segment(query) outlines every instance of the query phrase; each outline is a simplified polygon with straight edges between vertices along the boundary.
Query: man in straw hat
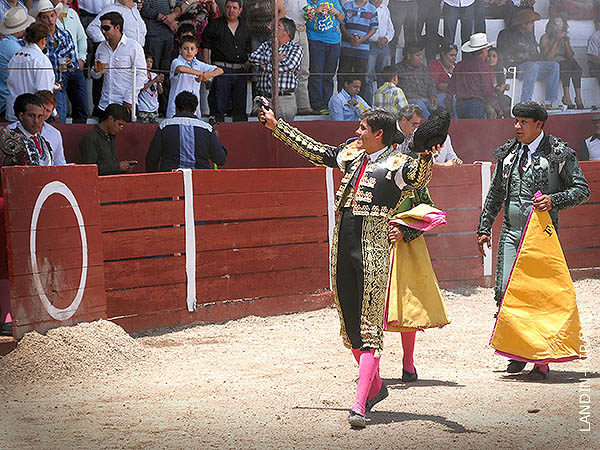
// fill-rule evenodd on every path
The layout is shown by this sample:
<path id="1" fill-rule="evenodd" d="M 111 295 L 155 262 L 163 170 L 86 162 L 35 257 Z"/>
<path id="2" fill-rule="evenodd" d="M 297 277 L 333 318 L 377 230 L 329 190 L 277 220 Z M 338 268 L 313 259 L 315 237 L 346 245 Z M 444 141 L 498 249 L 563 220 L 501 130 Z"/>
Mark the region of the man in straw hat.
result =
<path id="1" fill-rule="evenodd" d="M 451 112 L 453 105 L 453 94 L 456 95 L 456 111 L 459 118 L 486 119 L 486 106 L 491 106 L 496 112 L 498 117 L 502 117 L 502 111 L 499 105 L 496 93 L 494 89 L 495 77 L 491 72 L 490 67 L 485 61 L 488 53 L 488 48 L 495 43 L 488 43 L 486 33 L 477 33 L 470 36 L 469 40 L 461 47 L 463 54 L 463 60 L 457 64 L 447 89 L 446 104 L 447 110 Z"/>
<path id="2" fill-rule="evenodd" d="M 59 122 L 65 123 L 67 112 L 67 96 L 72 104 L 73 123 L 87 123 L 87 91 L 83 72 L 79 67 L 78 58 L 74 41 L 70 33 L 56 26 L 57 19 L 63 5 L 59 2 L 55 7 L 50 0 L 40 0 L 37 9 L 34 14 L 38 21 L 47 25 L 50 31 L 47 43 L 47 53 L 55 72 L 56 80 L 63 88 L 56 92 L 57 110 L 59 117 Z"/>
<path id="3" fill-rule="evenodd" d="M 535 21 L 540 20 L 540 15 L 531 9 L 520 9 L 517 13 L 512 27 L 501 31 L 498 37 L 498 51 L 505 62 L 507 66 L 517 66 L 517 77 L 523 81 L 521 96 L 521 101 L 527 101 L 532 99 L 536 80 L 546 80 L 545 104 L 547 109 L 557 109 L 558 105 L 554 108 L 553 103 L 557 101 L 560 76 L 559 64 L 555 61 L 543 61 L 538 49 L 538 44 L 535 39 L 534 28 Z"/>
<path id="4" fill-rule="evenodd" d="M 23 38 L 26 28 L 36 20 L 33 17 L 29 16 L 23 8 L 19 7 L 8 9 L 0 23 L 0 33 L 6 37 L 0 41 L 0 67 L 4 68 L 8 68 L 8 63 L 17 51 L 21 50 L 21 46 L 18 41 Z M 0 70 L 0 114 L 4 117 L 6 108 L 6 101 L 9 94 L 7 84 L 8 74 L 8 70 Z"/>

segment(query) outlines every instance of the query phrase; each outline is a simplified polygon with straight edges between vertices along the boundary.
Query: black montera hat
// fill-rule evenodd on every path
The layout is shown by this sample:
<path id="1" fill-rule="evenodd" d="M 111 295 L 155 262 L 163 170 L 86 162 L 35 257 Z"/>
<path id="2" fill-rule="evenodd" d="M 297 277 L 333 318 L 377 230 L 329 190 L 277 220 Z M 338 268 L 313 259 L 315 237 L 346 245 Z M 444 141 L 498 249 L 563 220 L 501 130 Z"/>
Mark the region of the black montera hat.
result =
<path id="1" fill-rule="evenodd" d="M 412 150 L 419 153 L 428 150 L 437 145 L 443 145 L 446 139 L 451 120 L 449 113 L 444 111 L 431 115 L 429 119 L 418 127 L 414 134 L 413 145 Z"/>

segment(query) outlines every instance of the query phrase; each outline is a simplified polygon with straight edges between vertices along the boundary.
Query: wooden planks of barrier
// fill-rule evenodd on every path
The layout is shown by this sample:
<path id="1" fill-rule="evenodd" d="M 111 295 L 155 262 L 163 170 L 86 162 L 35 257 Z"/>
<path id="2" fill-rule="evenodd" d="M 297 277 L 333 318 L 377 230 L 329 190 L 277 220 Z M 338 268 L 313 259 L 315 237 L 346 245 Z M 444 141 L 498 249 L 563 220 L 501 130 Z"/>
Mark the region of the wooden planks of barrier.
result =
<path id="1" fill-rule="evenodd" d="M 2 167 L 2 182 L 5 200 L 10 288 L 14 335 L 19 338 L 27 331 L 34 330 L 42 332 L 53 327 L 106 317 L 106 308 L 100 218 L 98 207 L 97 172 L 96 166 L 67 166 L 63 167 Z"/>
<path id="2" fill-rule="evenodd" d="M 328 262 L 327 205 L 324 169 L 267 169 L 259 170 L 198 171 L 192 172 L 196 263 L 196 298 L 203 315 L 217 302 L 255 302 L 256 313 L 265 310 L 269 298 L 276 312 L 280 307 L 274 305 L 284 298 L 311 307 L 330 301 L 330 297 L 314 293 L 328 289 Z M 179 323 L 186 308 L 187 283 L 186 268 L 185 205 L 182 173 L 176 173 L 160 174 L 163 184 L 172 187 L 172 196 L 147 175 L 114 177 L 104 177 L 100 181 L 101 214 L 103 221 L 103 243 L 106 249 L 105 270 L 108 315 L 127 327 L 142 323 L 155 326 L 165 320 L 165 314 Z M 135 196 L 127 192 L 134 186 L 136 190 Z M 305 302 L 309 296 L 314 296 L 313 301 Z"/>

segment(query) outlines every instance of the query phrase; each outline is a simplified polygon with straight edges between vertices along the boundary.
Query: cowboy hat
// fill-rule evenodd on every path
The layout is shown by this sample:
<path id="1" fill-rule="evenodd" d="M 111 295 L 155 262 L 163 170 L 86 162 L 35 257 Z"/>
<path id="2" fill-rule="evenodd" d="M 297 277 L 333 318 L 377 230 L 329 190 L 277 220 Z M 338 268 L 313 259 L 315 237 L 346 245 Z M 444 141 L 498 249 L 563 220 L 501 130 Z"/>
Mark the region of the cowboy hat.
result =
<path id="1" fill-rule="evenodd" d="M 513 26 L 516 26 L 540 20 L 541 19 L 541 15 L 531 9 L 519 9 L 515 18 L 513 21 Z"/>
<path id="2" fill-rule="evenodd" d="M 24 30 L 36 20 L 27 14 L 23 8 L 19 7 L 14 7 L 7 10 L 0 24 L 0 33 L 6 36 L 14 34 Z"/>
<path id="3" fill-rule="evenodd" d="M 62 11 L 62 3 L 58 3 L 55 7 L 50 0 L 40 0 L 37 7 L 31 10 L 31 15 L 36 18 L 40 13 L 54 11 L 58 14 Z"/>
<path id="4" fill-rule="evenodd" d="M 475 52 L 494 45 L 495 42 L 489 43 L 487 41 L 487 37 L 485 33 L 476 33 L 471 35 L 469 41 L 462 45 L 461 50 L 467 53 Z"/>

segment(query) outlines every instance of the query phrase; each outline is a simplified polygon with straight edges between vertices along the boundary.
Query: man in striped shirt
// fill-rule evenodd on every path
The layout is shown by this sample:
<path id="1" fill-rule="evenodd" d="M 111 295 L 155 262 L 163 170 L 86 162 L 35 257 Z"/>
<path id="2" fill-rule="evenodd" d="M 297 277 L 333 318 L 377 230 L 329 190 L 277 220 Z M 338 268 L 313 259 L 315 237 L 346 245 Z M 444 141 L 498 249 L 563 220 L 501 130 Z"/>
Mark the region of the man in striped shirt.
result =
<path id="1" fill-rule="evenodd" d="M 343 4 L 345 19 L 341 25 L 342 39 L 338 72 L 338 86 L 342 86 L 342 82 L 346 74 L 361 74 L 361 97 L 365 98 L 366 91 L 364 87 L 365 83 L 364 76 L 367 72 L 367 68 L 370 48 L 369 45 L 369 40 L 377 30 L 379 26 L 377 11 L 376 7 L 366 0 L 352 0 Z"/>

